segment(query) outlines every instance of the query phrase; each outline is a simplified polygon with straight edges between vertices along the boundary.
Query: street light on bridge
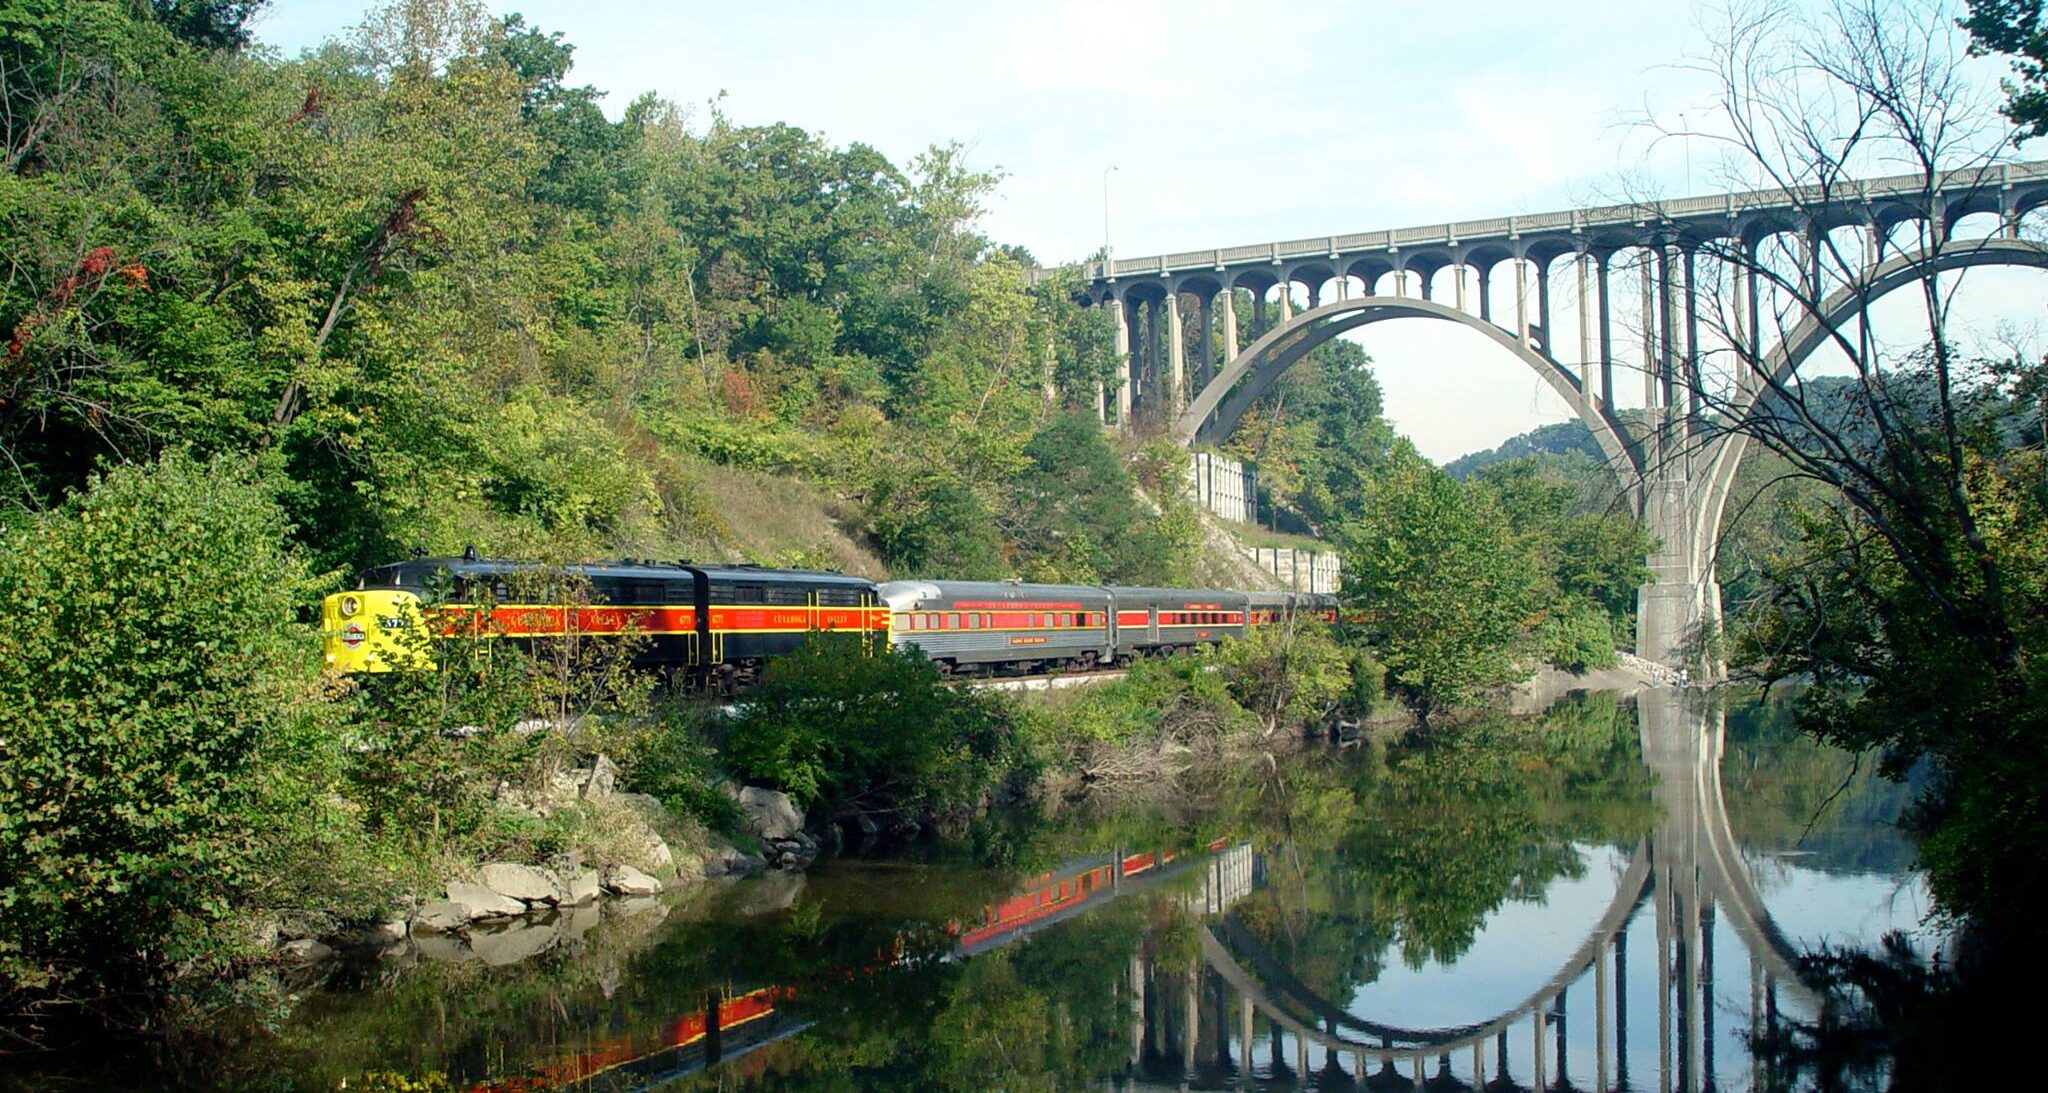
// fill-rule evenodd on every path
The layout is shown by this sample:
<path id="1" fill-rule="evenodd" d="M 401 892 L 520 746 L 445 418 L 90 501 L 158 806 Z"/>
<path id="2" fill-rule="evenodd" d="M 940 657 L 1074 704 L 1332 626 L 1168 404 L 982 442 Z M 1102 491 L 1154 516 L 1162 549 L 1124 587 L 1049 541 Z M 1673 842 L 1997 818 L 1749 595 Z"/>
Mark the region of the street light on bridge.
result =
<path id="1" fill-rule="evenodd" d="M 1105 166 L 1102 175 L 1103 199 L 1104 240 L 1102 272 L 1105 279 L 1113 278 L 1114 273 L 1110 236 L 1109 178 L 1111 172 L 1118 170 L 1115 164 Z"/>

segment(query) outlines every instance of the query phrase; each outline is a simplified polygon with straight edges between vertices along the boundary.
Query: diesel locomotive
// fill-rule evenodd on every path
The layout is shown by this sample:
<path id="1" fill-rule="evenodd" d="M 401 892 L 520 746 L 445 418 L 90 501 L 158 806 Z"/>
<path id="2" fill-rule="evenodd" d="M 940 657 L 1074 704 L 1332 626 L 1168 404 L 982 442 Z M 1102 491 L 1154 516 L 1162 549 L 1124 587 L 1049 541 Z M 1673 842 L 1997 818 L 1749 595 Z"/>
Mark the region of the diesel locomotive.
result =
<path id="1" fill-rule="evenodd" d="M 321 609 L 326 666 L 339 673 L 373 673 L 429 667 L 431 642 L 452 637 L 522 640 L 572 634 L 594 636 L 636 635 L 635 664 L 706 683 L 750 683 L 771 658 L 797 650 L 812 631 L 854 632 L 883 643 L 916 646 L 946 674 L 982 675 L 1123 667 L 1139 656 L 1186 651 L 1298 617 L 1336 621 L 1335 597 L 1313 594 L 1000 582 L 894 581 L 881 584 L 835 572 L 626 560 L 547 569 L 533 563 L 479 558 L 473 550 L 460 557 L 419 558 L 371 568 L 354 589 L 326 597 Z"/>

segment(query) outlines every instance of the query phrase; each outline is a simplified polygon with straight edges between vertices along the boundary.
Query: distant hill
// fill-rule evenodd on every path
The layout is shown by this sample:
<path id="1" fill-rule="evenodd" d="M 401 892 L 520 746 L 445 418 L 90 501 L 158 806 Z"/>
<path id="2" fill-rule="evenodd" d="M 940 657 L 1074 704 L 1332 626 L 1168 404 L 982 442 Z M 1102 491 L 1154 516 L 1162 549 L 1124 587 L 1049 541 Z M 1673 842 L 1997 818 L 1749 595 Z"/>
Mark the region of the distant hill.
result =
<path id="1" fill-rule="evenodd" d="M 1533 455 L 1567 455 L 1582 453 L 1599 462 L 1604 459 L 1588 428 L 1578 420 L 1549 424 L 1509 439 L 1496 448 L 1470 453 L 1443 465 L 1446 472 L 1459 480 L 1486 466 Z M 1821 425 L 1854 446 L 1873 443 L 1876 435 L 1868 423 L 1856 379 L 1848 376 L 1830 375 L 1807 378 L 1804 385 L 1808 408 Z M 2008 445 L 2038 442 L 2048 430 L 2036 407 L 2013 403 L 1999 396 L 1994 388 L 1977 392 L 1968 400 L 1974 412 L 1987 414 Z M 1892 378 L 1894 396 L 1904 402 L 1925 405 L 1933 400 L 1924 378 L 1902 372 Z M 1632 412 L 1623 411 L 1624 420 L 1631 419 Z M 1796 437 L 1802 433 L 1795 427 L 1789 430 Z M 1795 413 L 1788 409 L 1782 412 L 1789 418 Z"/>
<path id="2" fill-rule="evenodd" d="M 1577 420 L 1548 424 L 1509 439 L 1494 449 L 1470 453 L 1444 465 L 1444 471 L 1460 481 L 1483 467 L 1533 455 L 1566 455 L 1581 453 L 1596 460 L 1603 459 L 1599 447 L 1586 426 Z"/>

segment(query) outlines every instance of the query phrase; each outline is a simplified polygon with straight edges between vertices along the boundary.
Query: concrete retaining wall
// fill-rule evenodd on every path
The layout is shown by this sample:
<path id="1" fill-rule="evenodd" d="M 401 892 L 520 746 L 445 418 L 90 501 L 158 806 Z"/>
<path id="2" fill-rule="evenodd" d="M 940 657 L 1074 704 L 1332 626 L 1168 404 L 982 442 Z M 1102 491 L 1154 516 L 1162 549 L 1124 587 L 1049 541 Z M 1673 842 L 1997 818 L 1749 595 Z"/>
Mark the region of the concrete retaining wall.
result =
<path id="1" fill-rule="evenodd" d="M 1241 523 L 1256 522 L 1256 473 L 1240 462 L 1206 452 L 1195 452 L 1191 457 L 1188 468 L 1189 496 L 1198 506 L 1224 519 Z"/>
<path id="2" fill-rule="evenodd" d="M 1341 559 L 1333 552 L 1299 550 L 1291 548 L 1246 548 L 1246 555 L 1263 569 L 1271 573 L 1288 589 L 1293 591 L 1336 594 L 1341 588 Z"/>

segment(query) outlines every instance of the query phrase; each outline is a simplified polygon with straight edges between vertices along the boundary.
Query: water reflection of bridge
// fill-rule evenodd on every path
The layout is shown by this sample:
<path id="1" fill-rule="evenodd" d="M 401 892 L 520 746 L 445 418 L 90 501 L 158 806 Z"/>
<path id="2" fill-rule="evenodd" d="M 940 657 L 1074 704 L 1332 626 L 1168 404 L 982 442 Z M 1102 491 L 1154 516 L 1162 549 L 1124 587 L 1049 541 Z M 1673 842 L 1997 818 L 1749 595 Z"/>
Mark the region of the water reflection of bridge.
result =
<path id="1" fill-rule="evenodd" d="M 1247 887 L 1205 884 L 1202 899 L 1224 916 L 1202 932 L 1200 969 L 1162 969 L 1134 958 L 1131 967 L 1131 1069 L 1112 1085 L 1136 1089 L 1155 1079 L 1289 1084 L 1313 1077 L 1319 1087 L 1493 1091 L 1586 1089 L 1570 1066 L 1567 1030 L 1568 998 L 1590 975 L 1595 1031 L 1593 1090 L 1649 1088 L 1629 1073 L 1628 926 L 1647 902 L 1655 915 L 1658 1029 L 1657 1088 L 1662 1093 L 1711 1089 L 1717 1085 L 1713 1055 L 1717 961 L 1713 941 L 1720 915 L 1748 952 L 1752 1024 L 1774 1023 L 1781 994 L 1810 1012 L 1819 1000 L 1796 972 L 1797 951 L 1772 922 L 1740 856 L 1721 797 L 1720 770 L 1726 722 L 1719 705 L 1686 694 L 1653 690 L 1638 701 L 1644 761 L 1660 776 L 1655 795 L 1663 819 L 1633 851 L 1609 904 L 1576 950 L 1517 1005 L 1490 1018 L 1452 1027 L 1412 1027 L 1387 1017 L 1354 1015 L 1344 1004 L 1320 996 L 1273 957 L 1227 910 Z"/>

